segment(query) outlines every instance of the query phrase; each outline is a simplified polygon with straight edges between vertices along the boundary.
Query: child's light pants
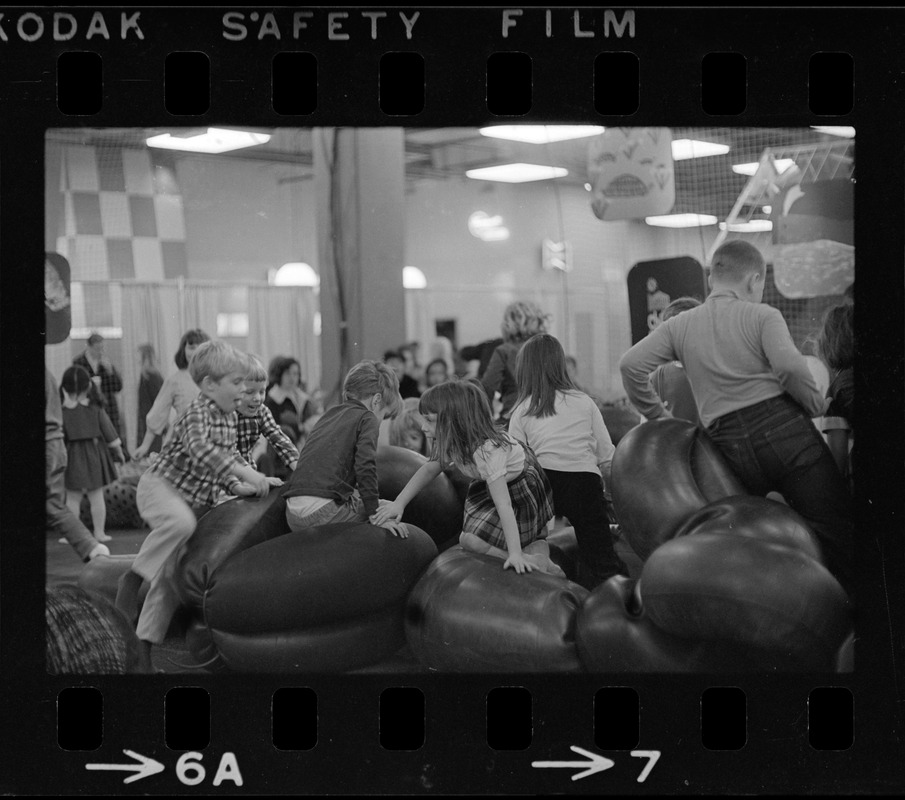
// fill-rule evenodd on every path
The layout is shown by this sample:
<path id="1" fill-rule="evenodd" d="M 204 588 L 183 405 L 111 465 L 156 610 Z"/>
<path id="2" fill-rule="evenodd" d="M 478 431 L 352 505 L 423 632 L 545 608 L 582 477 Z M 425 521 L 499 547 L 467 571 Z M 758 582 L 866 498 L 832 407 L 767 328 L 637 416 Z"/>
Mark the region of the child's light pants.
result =
<path id="1" fill-rule="evenodd" d="M 167 480 L 146 471 L 138 483 L 136 498 L 138 511 L 151 528 L 134 561 L 132 571 L 148 581 L 150 586 L 143 604 L 136 630 L 139 639 L 159 644 L 163 641 L 172 618 L 180 602 L 175 580 L 176 557 L 180 546 L 190 538 L 197 524 L 196 515 L 189 505 Z"/>

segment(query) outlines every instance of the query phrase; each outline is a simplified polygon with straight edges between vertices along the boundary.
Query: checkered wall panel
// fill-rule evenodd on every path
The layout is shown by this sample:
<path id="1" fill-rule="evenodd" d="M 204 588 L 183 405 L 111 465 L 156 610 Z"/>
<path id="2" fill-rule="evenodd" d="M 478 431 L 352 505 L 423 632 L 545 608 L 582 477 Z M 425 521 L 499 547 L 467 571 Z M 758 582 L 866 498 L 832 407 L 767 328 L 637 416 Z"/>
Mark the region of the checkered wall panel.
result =
<path id="1" fill-rule="evenodd" d="M 72 145 L 63 148 L 60 179 L 64 215 L 57 240 L 57 251 L 70 260 L 73 281 L 104 280 L 158 280 L 187 276 L 186 231 L 184 208 L 173 165 L 149 150 L 145 150 Z"/>

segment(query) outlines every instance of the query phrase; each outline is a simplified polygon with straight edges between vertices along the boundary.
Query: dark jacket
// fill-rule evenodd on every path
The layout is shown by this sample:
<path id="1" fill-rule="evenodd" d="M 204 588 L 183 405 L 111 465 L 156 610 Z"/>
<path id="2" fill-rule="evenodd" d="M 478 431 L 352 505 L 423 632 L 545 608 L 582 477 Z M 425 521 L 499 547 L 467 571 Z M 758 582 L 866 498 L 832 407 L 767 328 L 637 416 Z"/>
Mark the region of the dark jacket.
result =
<path id="1" fill-rule="evenodd" d="M 326 411 L 310 433 L 301 452 L 296 470 L 292 473 L 283 492 L 284 497 L 309 496 L 329 498 L 341 504 L 346 502 L 357 487 L 368 517 L 378 510 L 378 491 L 376 453 L 379 425 L 378 418 L 357 400 L 350 400 Z"/>
<path id="2" fill-rule="evenodd" d="M 122 391 L 123 385 L 121 376 L 114 366 L 109 369 L 99 364 L 97 372 L 93 369 L 86 355 L 83 353 L 73 359 L 73 365 L 83 367 L 91 377 L 101 377 L 100 390 L 104 404 L 104 409 L 117 430 L 122 436 L 122 431 L 120 423 L 120 417 L 116 394 Z"/>
<path id="3" fill-rule="evenodd" d="M 411 397 L 415 397 L 416 398 L 421 396 L 421 392 L 419 388 L 417 380 L 405 373 L 400 380 L 400 395 L 403 399 Z"/>
<path id="4" fill-rule="evenodd" d="M 500 391 L 502 405 L 501 418 L 508 419 L 511 413 L 518 395 L 518 389 L 515 377 L 516 358 L 524 342 L 520 341 L 504 342 L 495 349 L 482 379 L 482 383 L 491 402 L 495 391 Z"/>

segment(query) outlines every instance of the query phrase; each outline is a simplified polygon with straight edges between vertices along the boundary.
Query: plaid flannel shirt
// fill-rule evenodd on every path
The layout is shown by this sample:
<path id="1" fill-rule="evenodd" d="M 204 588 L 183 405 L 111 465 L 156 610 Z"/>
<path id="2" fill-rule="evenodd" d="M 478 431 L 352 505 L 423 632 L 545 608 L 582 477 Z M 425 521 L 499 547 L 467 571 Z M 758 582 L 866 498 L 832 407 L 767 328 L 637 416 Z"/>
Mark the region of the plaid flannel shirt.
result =
<path id="1" fill-rule="evenodd" d="M 204 395 L 200 395 L 189 406 L 185 413 L 174 425 L 173 435 L 149 470 L 167 480 L 191 506 L 207 506 L 214 505 L 221 487 L 227 485 L 231 468 L 240 460 L 236 451 L 237 429 L 237 411 L 225 412 Z"/>
<path id="2" fill-rule="evenodd" d="M 236 447 L 240 460 L 257 470 L 256 462 L 251 458 L 251 453 L 259 436 L 263 435 L 273 447 L 281 461 L 291 469 L 291 464 L 299 459 L 299 452 L 290 439 L 277 424 L 269 408 L 262 404 L 254 416 L 248 417 L 238 412 L 237 417 L 237 443 Z M 226 482 L 227 492 L 234 494 L 233 487 L 240 482 L 237 477 L 231 475 Z"/>

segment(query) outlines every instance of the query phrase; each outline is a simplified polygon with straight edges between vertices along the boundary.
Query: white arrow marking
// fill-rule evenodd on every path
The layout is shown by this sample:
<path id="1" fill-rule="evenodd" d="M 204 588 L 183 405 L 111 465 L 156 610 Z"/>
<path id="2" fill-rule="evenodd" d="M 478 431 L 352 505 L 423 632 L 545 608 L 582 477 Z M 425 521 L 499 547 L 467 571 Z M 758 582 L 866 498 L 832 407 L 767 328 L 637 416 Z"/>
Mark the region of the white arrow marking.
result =
<path id="1" fill-rule="evenodd" d="M 128 749 L 124 749 L 123 753 L 139 762 L 138 764 L 86 764 L 86 769 L 91 770 L 122 770 L 135 772 L 135 774 L 124 779 L 123 783 L 130 783 L 161 772 L 165 769 L 164 765 L 152 758 L 146 757 Z"/>
<path id="2" fill-rule="evenodd" d="M 532 767 L 539 768 L 588 768 L 571 776 L 571 780 L 577 780 L 608 769 L 615 765 L 614 761 L 576 746 L 569 746 L 572 751 L 588 757 L 591 761 L 532 761 Z"/>

